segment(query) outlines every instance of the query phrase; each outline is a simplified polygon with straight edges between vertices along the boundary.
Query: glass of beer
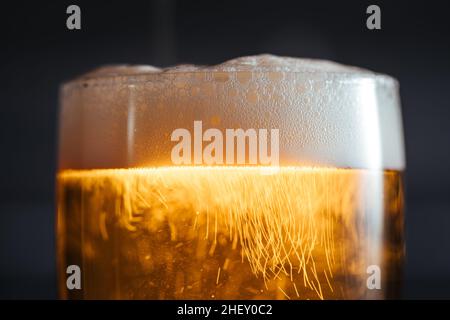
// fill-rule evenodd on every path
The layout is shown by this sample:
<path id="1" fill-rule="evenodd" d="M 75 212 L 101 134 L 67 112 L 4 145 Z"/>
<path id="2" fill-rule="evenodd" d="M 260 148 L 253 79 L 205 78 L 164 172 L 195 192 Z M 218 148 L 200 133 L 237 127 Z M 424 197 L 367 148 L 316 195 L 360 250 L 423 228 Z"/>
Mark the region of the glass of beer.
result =
<path id="1" fill-rule="evenodd" d="M 61 298 L 72 299 L 380 299 L 399 298 L 404 254 L 403 227 L 403 174 L 405 167 L 402 124 L 397 81 L 388 76 L 327 61 L 261 55 L 235 59 L 216 66 L 185 65 L 164 69 L 147 66 L 114 66 L 101 68 L 64 84 L 61 89 L 59 160 L 57 176 L 57 230 L 59 289 Z"/>

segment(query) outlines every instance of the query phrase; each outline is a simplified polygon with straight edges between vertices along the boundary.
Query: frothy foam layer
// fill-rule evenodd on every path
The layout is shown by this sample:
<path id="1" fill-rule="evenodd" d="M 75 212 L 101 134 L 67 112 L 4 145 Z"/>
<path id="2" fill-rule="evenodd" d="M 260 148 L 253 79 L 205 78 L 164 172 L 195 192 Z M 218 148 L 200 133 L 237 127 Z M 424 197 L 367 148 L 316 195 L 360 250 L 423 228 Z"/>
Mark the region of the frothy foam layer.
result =
<path id="1" fill-rule="evenodd" d="M 173 145 L 169 135 L 176 129 L 181 128 L 192 130 L 194 121 L 202 121 L 204 129 L 217 128 L 223 132 L 227 129 L 280 129 L 280 165 L 300 165 L 387 169 L 404 169 L 402 125 L 396 82 L 393 78 L 366 70 L 326 61 L 261 55 L 234 59 L 215 66 L 182 65 L 163 69 L 147 66 L 110 66 L 97 69 L 65 85 L 62 91 L 63 100 L 61 124 L 61 167 L 66 168 L 88 168 L 129 167 L 155 165 L 171 165 L 170 156 Z"/>
<path id="2" fill-rule="evenodd" d="M 284 57 L 267 54 L 262 55 L 241 57 L 233 59 L 217 65 L 208 66 L 188 64 L 183 64 L 165 68 L 159 68 L 154 66 L 144 65 L 111 65 L 98 68 L 80 77 L 80 81 L 93 78 L 129 76 L 144 76 L 148 74 L 161 73 L 169 74 L 174 73 L 203 72 L 277 72 L 309 73 L 322 74 L 328 76 L 336 75 L 345 76 L 366 76 L 379 77 L 396 81 L 388 76 L 375 73 L 366 69 L 344 65 L 326 60 Z"/>

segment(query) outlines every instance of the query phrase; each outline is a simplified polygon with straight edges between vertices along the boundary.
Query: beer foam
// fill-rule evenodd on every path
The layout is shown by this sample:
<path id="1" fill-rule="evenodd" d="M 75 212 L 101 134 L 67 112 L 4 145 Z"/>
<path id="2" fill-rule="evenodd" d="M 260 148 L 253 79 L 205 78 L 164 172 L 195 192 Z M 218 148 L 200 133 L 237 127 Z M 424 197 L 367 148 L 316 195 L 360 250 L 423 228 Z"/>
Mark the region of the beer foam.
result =
<path id="1" fill-rule="evenodd" d="M 321 74 L 329 77 L 335 74 L 344 75 L 364 75 L 386 77 L 386 79 L 395 80 L 391 78 L 359 67 L 343 65 L 335 62 L 325 60 L 287 57 L 283 57 L 267 54 L 262 55 L 241 57 L 229 60 L 223 63 L 209 66 L 205 65 L 182 64 L 164 68 L 160 68 L 149 65 L 110 65 L 98 68 L 81 76 L 79 79 L 84 80 L 92 78 L 97 78 L 119 76 L 143 76 L 147 74 L 160 73 L 168 74 L 173 73 L 206 72 L 274 72 L 314 73 Z"/>
<path id="2" fill-rule="evenodd" d="M 142 74 L 158 72 L 162 69 L 152 66 L 146 65 L 109 65 L 107 66 L 100 67 L 80 77 L 80 79 L 85 79 L 107 77 L 122 76 L 126 76 Z"/>
<path id="3" fill-rule="evenodd" d="M 95 168 L 170 165 L 170 153 L 174 144 L 170 139 L 171 132 L 179 127 L 192 130 L 194 121 L 202 120 L 205 128 L 216 128 L 223 131 L 234 128 L 253 129 L 280 129 L 280 165 L 321 166 L 403 170 L 405 165 L 401 114 L 398 96 L 398 82 L 393 78 L 364 69 L 321 60 L 260 55 L 237 58 L 214 66 L 180 65 L 162 69 L 151 66 L 136 66 L 122 65 L 99 68 L 64 85 L 62 92 L 63 103 L 61 121 L 61 163 L 63 168 Z M 78 146 L 82 156 L 64 149 L 65 144 Z"/>
<path id="4" fill-rule="evenodd" d="M 218 65 L 210 66 L 201 66 L 183 65 L 164 69 L 165 72 L 177 72 L 192 71 L 194 68 L 199 71 L 232 72 L 240 72 L 244 71 L 255 72 L 303 72 L 307 73 L 318 72 L 360 73 L 371 73 L 370 71 L 354 67 L 346 66 L 330 61 L 310 59 L 304 59 L 288 57 L 281 57 L 265 54 L 263 55 L 242 57 L 230 60 Z"/>

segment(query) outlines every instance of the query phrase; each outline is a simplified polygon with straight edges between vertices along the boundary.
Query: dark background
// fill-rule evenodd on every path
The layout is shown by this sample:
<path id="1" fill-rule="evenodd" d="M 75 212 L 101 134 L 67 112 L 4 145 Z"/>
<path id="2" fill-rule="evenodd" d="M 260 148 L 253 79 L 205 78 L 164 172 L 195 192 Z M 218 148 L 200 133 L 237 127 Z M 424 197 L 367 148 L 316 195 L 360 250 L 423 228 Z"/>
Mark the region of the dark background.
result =
<path id="1" fill-rule="evenodd" d="M 218 63 L 234 57 L 261 53 L 329 59 L 374 70 L 392 75 L 400 81 L 407 156 L 407 204 L 406 223 L 407 257 L 404 296 L 408 298 L 450 298 L 450 119 L 449 96 L 450 55 L 448 9 L 444 1 L 372 1 L 241 1 L 72 1 L 2 2 L 0 22 L 1 47 L 0 102 L 0 298 L 56 298 L 54 223 L 54 181 L 56 161 L 58 86 L 61 82 L 100 65 L 114 63 L 152 64 L 162 66 L 185 62 L 205 64 Z M 372 31 L 365 28 L 366 9 L 369 4 L 379 4 L 382 12 L 382 30 Z M 82 31 L 66 30 L 66 9 L 69 4 L 78 4 L 82 11 Z"/>

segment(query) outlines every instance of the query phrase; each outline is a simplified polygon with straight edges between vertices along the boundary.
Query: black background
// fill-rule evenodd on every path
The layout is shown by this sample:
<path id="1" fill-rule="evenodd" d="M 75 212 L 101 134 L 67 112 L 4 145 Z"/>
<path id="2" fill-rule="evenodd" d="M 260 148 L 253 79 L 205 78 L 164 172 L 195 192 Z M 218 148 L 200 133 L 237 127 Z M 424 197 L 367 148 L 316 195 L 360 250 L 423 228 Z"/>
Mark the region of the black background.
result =
<path id="1" fill-rule="evenodd" d="M 73 1 L 26 1 L 3 2 L 0 6 L 1 63 L 0 86 L 0 298 L 56 298 L 54 223 L 54 181 L 56 162 L 58 87 L 61 82 L 100 65 L 114 63 L 151 64 L 162 66 L 185 62 L 205 64 L 218 63 L 238 56 L 262 53 L 328 59 L 393 75 L 400 81 L 407 156 L 407 204 L 406 223 L 407 257 L 404 298 L 450 298 L 450 108 L 449 104 L 450 80 L 449 8 L 444 1 L 283 1 L 279 0 L 267 1 Z M 80 5 L 82 13 L 82 30 L 72 32 L 66 28 L 66 7 L 71 4 Z M 379 4 L 382 14 L 382 30 L 371 31 L 366 28 L 366 7 L 371 4 Z"/>

